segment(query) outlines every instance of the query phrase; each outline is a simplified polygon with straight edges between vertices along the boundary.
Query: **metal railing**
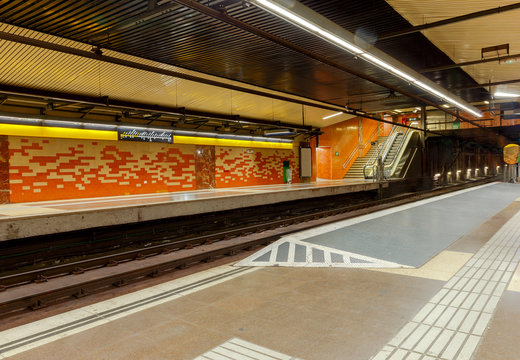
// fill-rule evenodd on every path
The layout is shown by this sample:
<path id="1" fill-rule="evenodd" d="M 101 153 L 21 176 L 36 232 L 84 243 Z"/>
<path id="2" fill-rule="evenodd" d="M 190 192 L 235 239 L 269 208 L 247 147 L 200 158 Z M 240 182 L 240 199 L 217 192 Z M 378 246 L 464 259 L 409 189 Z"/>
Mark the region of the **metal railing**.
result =
<path id="1" fill-rule="evenodd" d="M 367 178 L 374 175 L 374 170 L 377 165 L 377 160 L 381 153 L 383 163 L 396 137 L 399 132 L 400 128 L 394 125 L 392 128 L 390 133 L 384 143 L 378 145 L 377 149 L 367 162 L 363 167 L 363 177 Z M 370 170 L 370 173 L 367 171 Z"/>
<path id="2" fill-rule="evenodd" d="M 345 162 L 344 162 L 342 166 L 344 170 L 348 165 L 356 153 L 360 150 L 364 150 L 372 141 L 375 135 L 380 133 L 380 125 L 378 125 L 371 134 L 370 136 L 364 144 L 358 144 L 349 155 Z"/>
<path id="3" fill-rule="evenodd" d="M 393 157 L 388 165 L 384 165 L 384 176 L 387 178 L 391 176 L 392 175 L 392 171 L 391 170 L 399 156 L 398 156 L 407 138 L 407 136 L 410 130 L 408 127 L 403 135 L 401 140 L 395 153 Z"/>

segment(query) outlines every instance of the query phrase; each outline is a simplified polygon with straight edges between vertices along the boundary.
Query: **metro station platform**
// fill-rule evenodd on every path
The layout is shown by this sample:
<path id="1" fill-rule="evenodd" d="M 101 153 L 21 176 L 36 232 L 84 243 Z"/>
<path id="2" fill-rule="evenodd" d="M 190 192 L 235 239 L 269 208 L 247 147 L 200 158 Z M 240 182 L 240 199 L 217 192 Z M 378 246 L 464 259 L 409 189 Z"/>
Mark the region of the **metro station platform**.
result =
<path id="1" fill-rule="evenodd" d="M 165 193 L 77 199 L 0 205 L 0 241 L 26 237 L 78 230 L 95 227 L 123 224 L 180 216 L 227 210 L 260 205 L 264 205 L 302 199 L 374 190 L 379 188 L 379 183 L 368 180 L 331 180 L 307 183 L 254 186 Z M 382 183 L 382 187 L 387 187 L 389 183 Z"/>
<path id="2" fill-rule="evenodd" d="M 518 360 L 518 335 L 520 331 L 520 198 L 520 184 L 492 183 L 392 208 L 289 235 L 241 260 L 66 312 L 0 332 L 0 358 L 19 360 L 40 359 L 207 359 L 402 360 Z"/>

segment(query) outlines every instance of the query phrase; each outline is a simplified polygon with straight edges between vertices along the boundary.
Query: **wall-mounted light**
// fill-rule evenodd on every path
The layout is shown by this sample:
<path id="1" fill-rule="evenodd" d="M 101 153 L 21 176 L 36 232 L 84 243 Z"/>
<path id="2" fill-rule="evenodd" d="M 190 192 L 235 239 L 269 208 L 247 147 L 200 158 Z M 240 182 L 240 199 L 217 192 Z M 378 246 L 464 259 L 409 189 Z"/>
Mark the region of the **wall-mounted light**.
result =
<path id="1" fill-rule="evenodd" d="M 480 110 L 452 94 L 447 91 L 418 73 L 379 50 L 372 47 L 368 50 L 369 46 L 359 39 L 356 39 L 353 34 L 313 10 L 294 0 L 250 0 L 261 8 L 287 21 L 364 60 L 396 76 L 452 105 L 468 112 L 478 117 L 483 115 Z"/>

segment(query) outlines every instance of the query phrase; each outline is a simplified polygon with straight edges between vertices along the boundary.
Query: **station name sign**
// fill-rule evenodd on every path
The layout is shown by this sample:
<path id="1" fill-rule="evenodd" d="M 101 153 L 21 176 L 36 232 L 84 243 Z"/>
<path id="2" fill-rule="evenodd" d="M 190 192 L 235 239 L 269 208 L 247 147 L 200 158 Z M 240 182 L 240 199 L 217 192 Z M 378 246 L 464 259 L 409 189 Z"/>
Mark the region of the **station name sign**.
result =
<path id="1" fill-rule="evenodd" d="M 118 140 L 123 141 L 155 142 L 156 143 L 173 143 L 173 131 L 167 130 L 144 129 L 140 128 L 128 127 L 118 127 Z"/>

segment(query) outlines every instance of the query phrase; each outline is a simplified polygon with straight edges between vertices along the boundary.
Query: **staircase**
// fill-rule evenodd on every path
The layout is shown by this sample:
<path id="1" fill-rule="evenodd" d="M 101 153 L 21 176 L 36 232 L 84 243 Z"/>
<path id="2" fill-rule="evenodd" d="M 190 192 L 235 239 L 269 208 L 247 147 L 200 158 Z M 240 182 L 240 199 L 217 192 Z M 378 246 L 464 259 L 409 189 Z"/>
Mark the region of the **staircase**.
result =
<path id="1" fill-rule="evenodd" d="M 367 161 L 373 157 L 376 151 L 379 144 L 383 144 L 388 136 L 381 136 L 376 140 L 376 144 L 372 146 L 365 156 L 357 158 L 352 165 L 344 177 L 346 179 L 364 179 L 363 168 Z"/>

